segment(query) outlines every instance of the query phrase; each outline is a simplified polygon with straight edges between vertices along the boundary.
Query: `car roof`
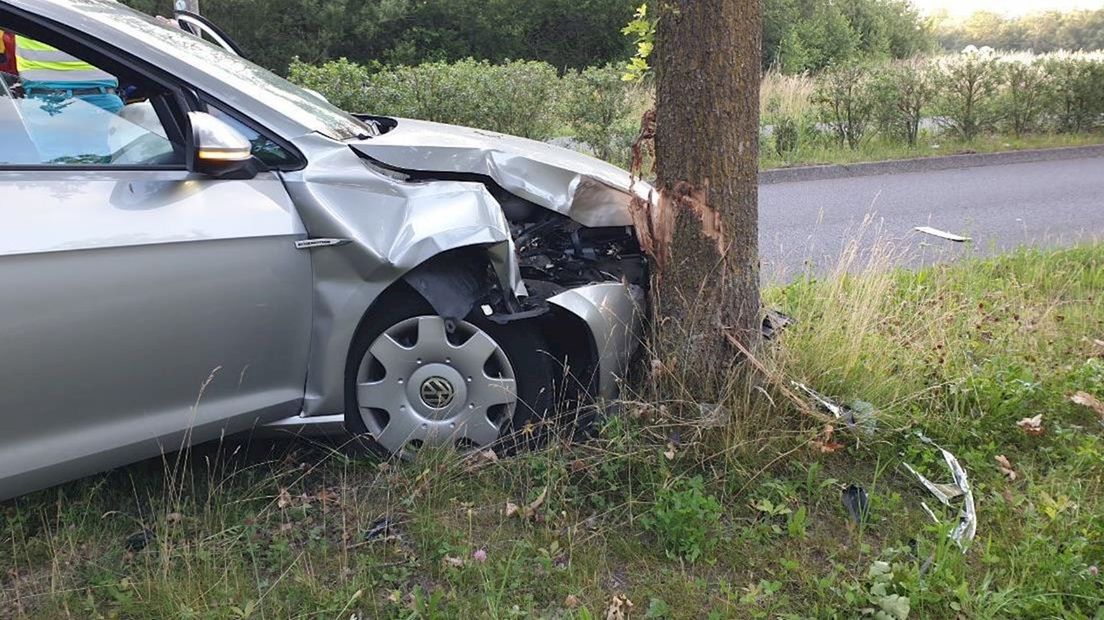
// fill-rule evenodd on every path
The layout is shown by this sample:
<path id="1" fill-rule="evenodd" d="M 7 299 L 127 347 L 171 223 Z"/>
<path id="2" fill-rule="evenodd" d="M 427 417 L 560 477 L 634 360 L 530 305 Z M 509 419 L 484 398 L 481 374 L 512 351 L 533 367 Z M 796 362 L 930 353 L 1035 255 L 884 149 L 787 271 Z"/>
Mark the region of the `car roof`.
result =
<path id="1" fill-rule="evenodd" d="M 292 139 L 308 133 L 318 132 L 340 140 L 357 134 L 357 121 L 345 113 L 252 63 L 188 33 L 165 26 L 148 16 L 113 0 L 0 0 L 0 6 L 7 5 L 81 32 L 183 79 L 216 100 L 223 102 L 286 138 Z"/>

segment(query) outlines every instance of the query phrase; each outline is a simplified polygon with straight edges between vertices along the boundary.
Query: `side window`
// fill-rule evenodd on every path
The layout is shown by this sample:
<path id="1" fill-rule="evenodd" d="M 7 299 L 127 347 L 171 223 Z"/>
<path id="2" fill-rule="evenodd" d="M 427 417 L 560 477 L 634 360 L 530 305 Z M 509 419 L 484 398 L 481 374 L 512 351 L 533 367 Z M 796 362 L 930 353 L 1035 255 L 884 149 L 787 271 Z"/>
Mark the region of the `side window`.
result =
<path id="1" fill-rule="evenodd" d="M 7 99 L 33 150 L 23 149 L 17 160 L 5 153 L 7 141 L 0 142 L 0 162 L 48 166 L 52 165 L 143 166 L 184 165 L 184 145 L 170 139 L 153 102 L 164 96 L 158 87 L 124 70 L 116 72 L 96 66 L 51 45 L 15 33 L 8 40 L 14 42 L 14 50 L 5 50 L 14 60 L 15 76 L 8 79 Z"/>
<path id="2" fill-rule="evenodd" d="M 10 93 L 8 85 L 4 80 L 0 78 L 0 165 L 24 165 L 38 163 L 39 157 L 36 149 L 29 137 L 18 110 Z"/>
<path id="3" fill-rule="evenodd" d="M 299 159 L 267 137 L 254 130 L 214 105 L 208 104 L 207 109 L 208 113 L 217 118 L 236 130 L 251 143 L 253 155 L 270 167 L 277 167 L 297 164 Z"/>

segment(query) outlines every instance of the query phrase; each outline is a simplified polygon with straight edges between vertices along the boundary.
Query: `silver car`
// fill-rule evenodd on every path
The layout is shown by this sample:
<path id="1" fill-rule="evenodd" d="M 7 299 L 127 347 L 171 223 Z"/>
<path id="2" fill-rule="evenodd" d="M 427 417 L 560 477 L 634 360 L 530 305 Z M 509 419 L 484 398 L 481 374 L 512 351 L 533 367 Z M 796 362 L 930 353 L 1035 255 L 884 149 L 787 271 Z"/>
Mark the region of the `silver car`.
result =
<path id="1" fill-rule="evenodd" d="M 154 20 L 110 0 L 0 0 L 0 28 L 46 43 L 118 78 L 118 90 L 37 93 L 9 74 L 0 84 L 0 441 L 0 499 L 258 426 L 367 434 L 383 452 L 402 456 L 426 444 L 448 444 L 467 449 L 489 446 L 537 427 L 562 398 L 609 400 L 636 344 L 644 307 L 647 266 L 633 228 L 629 200 L 651 193 L 622 170 L 572 152 L 496 133 L 405 119 L 350 115 L 215 44 L 222 35 Z M 96 99 L 110 91 L 127 102 L 122 111 L 105 109 Z"/>

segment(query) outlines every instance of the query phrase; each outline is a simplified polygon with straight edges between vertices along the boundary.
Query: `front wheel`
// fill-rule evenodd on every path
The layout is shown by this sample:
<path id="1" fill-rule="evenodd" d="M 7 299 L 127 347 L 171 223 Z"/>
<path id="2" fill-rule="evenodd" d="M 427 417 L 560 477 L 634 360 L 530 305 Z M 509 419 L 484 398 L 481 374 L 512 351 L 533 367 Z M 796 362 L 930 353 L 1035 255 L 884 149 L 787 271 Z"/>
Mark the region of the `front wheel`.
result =
<path id="1" fill-rule="evenodd" d="M 351 350 L 346 392 L 347 420 L 351 430 L 369 433 L 382 452 L 409 458 L 419 448 L 430 445 L 451 445 L 463 450 L 481 449 L 504 443 L 509 449 L 535 436 L 552 404 L 553 364 L 539 330 L 520 323 L 498 325 L 475 313 L 449 330 L 446 322 L 419 298 L 409 297 L 388 304 L 361 329 Z"/>

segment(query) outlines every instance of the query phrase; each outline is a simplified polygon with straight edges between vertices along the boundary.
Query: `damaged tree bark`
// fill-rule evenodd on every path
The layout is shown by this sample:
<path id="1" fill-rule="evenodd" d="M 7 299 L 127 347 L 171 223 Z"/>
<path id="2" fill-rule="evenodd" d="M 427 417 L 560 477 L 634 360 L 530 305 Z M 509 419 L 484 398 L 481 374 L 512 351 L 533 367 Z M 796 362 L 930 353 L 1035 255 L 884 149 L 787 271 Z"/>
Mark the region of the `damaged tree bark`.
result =
<path id="1" fill-rule="evenodd" d="M 653 127 L 647 118 L 641 137 L 653 132 L 659 197 L 647 214 L 646 230 L 657 272 L 656 305 L 661 340 L 681 348 L 688 357 L 719 370 L 715 365 L 734 358 L 732 338 L 751 350 L 759 337 L 760 299 L 759 295 L 757 194 L 761 10 L 759 0 L 673 0 L 660 4 L 656 57 L 657 101 Z"/>

